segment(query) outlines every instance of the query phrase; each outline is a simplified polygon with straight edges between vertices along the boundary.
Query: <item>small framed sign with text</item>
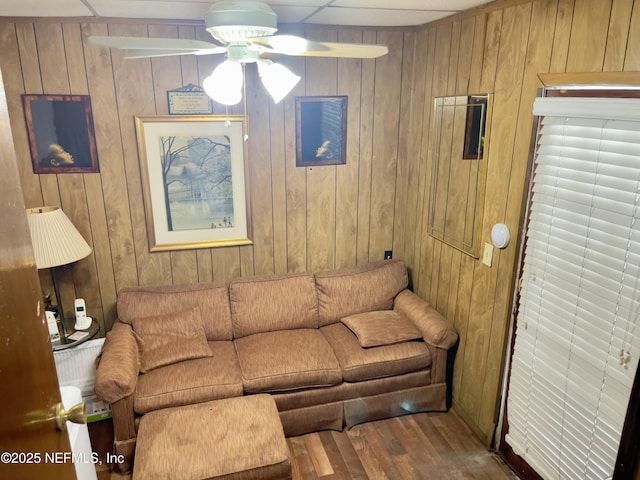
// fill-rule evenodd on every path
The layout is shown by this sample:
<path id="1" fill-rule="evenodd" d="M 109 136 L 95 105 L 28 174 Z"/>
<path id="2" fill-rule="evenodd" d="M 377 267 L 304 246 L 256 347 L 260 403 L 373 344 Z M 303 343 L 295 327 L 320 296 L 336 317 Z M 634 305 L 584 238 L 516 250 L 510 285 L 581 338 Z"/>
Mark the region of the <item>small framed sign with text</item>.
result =
<path id="1" fill-rule="evenodd" d="M 209 114 L 213 114 L 213 103 L 211 99 L 199 85 L 189 84 L 186 86 L 167 91 L 168 111 L 170 115 L 188 115 Z"/>

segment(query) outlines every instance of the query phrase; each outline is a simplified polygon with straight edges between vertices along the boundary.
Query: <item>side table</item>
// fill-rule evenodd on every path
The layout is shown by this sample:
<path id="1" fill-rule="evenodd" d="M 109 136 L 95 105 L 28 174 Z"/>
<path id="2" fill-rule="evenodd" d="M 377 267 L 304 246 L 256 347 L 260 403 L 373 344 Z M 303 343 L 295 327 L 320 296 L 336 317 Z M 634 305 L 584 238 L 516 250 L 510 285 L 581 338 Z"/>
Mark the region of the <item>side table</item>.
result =
<path id="1" fill-rule="evenodd" d="M 53 345 L 53 351 L 59 351 L 68 349 L 79 345 L 94 337 L 98 332 L 100 330 L 100 326 L 96 320 L 92 319 L 90 327 L 86 330 L 73 330 L 70 334 L 66 335 L 62 343 L 58 345 Z M 73 336 L 77 336 L 81 338 L 73 338 Z M 77 335 L 79 334 L 86 334 L 84 335 Z"/>

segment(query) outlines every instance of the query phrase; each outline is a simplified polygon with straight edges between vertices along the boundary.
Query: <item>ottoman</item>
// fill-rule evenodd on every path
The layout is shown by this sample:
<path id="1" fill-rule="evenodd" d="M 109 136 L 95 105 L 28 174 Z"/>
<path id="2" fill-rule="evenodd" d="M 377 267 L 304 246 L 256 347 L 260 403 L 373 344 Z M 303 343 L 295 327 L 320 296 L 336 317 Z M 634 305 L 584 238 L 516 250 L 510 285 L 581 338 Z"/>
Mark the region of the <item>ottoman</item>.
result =
<path id="1" fill-rule="evenodd" d="M 210 402 L 154 411 L 142 416 L 139 425 L 134 461 L 133 480 L 161 479 L 186 480 L 223 479 L 227 480 L 270 479 L 291 479 L 291 466 L 287 444 L 274 400 L 269 395 L 262 394 L 216 400 Z"/>

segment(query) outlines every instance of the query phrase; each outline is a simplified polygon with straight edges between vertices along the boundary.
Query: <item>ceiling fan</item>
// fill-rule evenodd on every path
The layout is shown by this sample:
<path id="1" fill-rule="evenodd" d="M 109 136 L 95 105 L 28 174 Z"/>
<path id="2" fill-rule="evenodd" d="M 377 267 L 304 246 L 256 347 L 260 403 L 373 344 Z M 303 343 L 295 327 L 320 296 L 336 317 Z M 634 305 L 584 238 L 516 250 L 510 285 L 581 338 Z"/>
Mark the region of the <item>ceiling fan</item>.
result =
<path id="1" fill-rule="evenodd" d="M 277 15 L 266 3 L 253 0 L 222 0 L 212 4 L 205 17 L 206 29 L 217 43 L 189 39 L 134 37 L 91 36 L 88 40 L 91 45 L 126 50 L 125 57 L 130 59 L 192 54 L 198 55 L 225 54 L 225 59 L 203 82 L 203 88 L 214 100 L 227 105 L 237 104 L 242 98 L 243 75 L 242 66 L 248 63 L 256 63 L 263 83 L 276 103 L 286 96 L 301 78 L 282 65 L 275 63 L 269 57 L 276 54 L 299 56 L 354 58 L 376 58 L 389 52 L 386 45 L 319 42 L 292 35 L 277 35 Z"/>

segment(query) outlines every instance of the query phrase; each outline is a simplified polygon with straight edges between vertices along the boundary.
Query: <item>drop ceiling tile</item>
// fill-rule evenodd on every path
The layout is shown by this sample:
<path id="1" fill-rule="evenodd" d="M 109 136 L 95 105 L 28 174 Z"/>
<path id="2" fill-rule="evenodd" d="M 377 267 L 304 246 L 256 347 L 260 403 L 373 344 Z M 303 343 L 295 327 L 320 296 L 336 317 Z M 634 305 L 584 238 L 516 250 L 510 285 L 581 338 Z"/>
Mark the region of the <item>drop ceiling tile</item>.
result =
<path id="1" fill-rule="evenodd" d="M 295 23 L 302 22 L 306 18 L 318 10 L 319 7 L 309 6 L 292 6 L 272 5 L 271 8 L 276 12 L 278 23 Z"/>
<path id="2" fill-rule="evenodd" d="M 454 11 L 426 11 L 383 9 L 367 9 L 328 7 L 323 9 L 306 20 L 306 23 L 333 25 L 389 26 L 398 26 L 421 25 L 457 13 Z"/>
<path id="3" fill-rule="evenodd" d="M 330 5 L 336 7 L 368 8 L 381 9 L 418 10 L 461 11 L 483 4 L 487 3 L 492 0 L 450 0 L 446 1 L 440 0 L 395 0 L 391 1 L 387 0 L 337 0 Z"/>
<path id="4" fill-rule="evenodd" d="M 210 1 L 184 1 L 178 0 L 166 1 L 144 0 L 88 0 L 92 7 L 96 12 L 98 16 L 107 17 L 148 18 L 166 19 L 187 20 L 204 20 L 204 17 L 212 2 Z"/>
<path id="5" fill-rule="evenodd" d="M 264 0 L 277 12 L 279 23 L 296 23 L 301 22 L 323 24 L 379 26 L 397 26 L 423 24 L 461 10 L 467 9 L 487 2 L 490 0 Z M 149 18 L 203 21 L 206 11 L 215 0 L 0 0 L 0 16 L 46 16 L 67 17 L 90 16 L 124 18 Z M 427 13 L 434 9 L 437 13 Z"/>
<path id="6" fill-rule="evenodd" d="M 28 0 L 12 1 L 2 0 L 0 7 L 0 16 L 25 16 L 56 17 L 67 16 L 71 17 L 80 16 L 93 16 L 93 12 L 88 8 L 79 0 L 59 0 L 47 2 L 40 0 Z"/>
<path id="7" fill-rule="evenodd" d="M 285 6 L 308 7 L 313 7 L 317 8 L 331 3 L 331 0 L 259 0 L 269 4 L 276 11 L 276 7 Z"/>
<path id="8" fill-rule="evenodd" d="M 172 19 L 203 20 L 208 9 L 213 4 L 215 0 L 172 0 L 168 1 L 146 0 L 89 0 L 99 16 L 112 17 L 150 18 Z M 327 2 L 324 0 L 274 0 L 265 3 L 278 3 L 270 6 L 278 16 L 278 23 L 296 23 L 301 21 Z"/>

